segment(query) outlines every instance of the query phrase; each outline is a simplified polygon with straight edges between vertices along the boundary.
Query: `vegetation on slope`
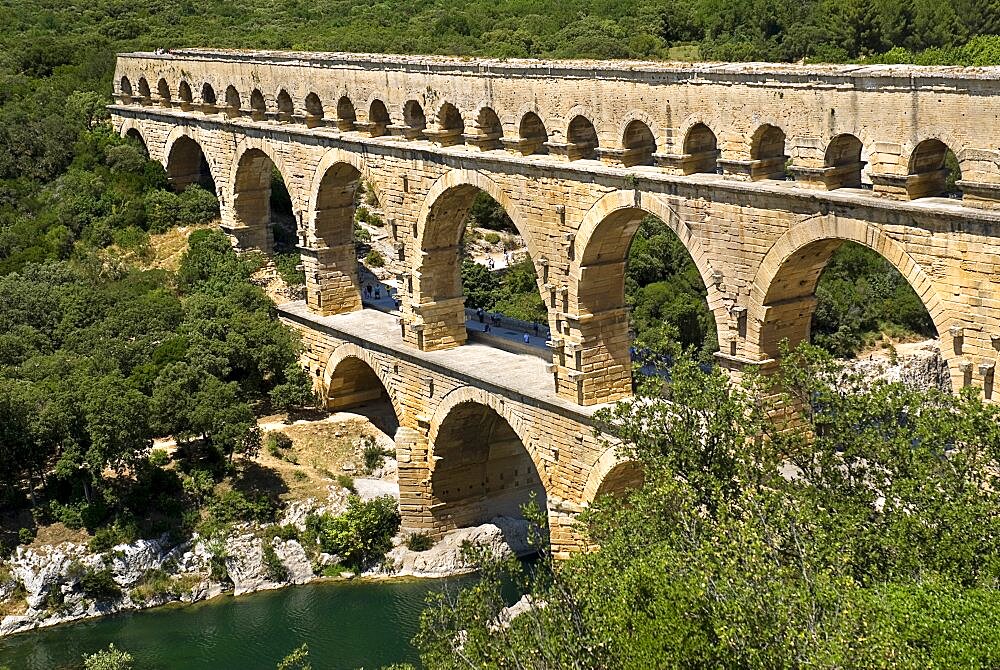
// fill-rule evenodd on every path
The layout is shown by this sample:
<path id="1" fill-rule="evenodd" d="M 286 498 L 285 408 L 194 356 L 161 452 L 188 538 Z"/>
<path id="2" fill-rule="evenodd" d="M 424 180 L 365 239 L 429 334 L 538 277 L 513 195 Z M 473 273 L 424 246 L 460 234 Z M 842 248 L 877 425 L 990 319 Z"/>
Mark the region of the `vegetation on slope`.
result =
<path id="1" fill-rule="evenodd" d="M 645 485 L 625 499 L 600 499 L 585 516 L 589 533 L 602 547 L 555 566 L 545 561 L 519 579 L 537 605 L 503 627 L 504 574 L 517 566 L 486 564 L 485 580 L 457 596 L 444 594 L 424 614 L 417 641 L 425 666 L 436 668 L 602 668 L 699 667 L 726 668 L 895 668 L 996 667 L 1000 661 L 1000 545 L 1000 469 L 1000 409 L 968 393 L 958 396 L 859 379 L 844 381 L 825 353 L 806 347 L 787 356 L 777 381 L 803 411 L 798 422 L 775 421 L 768 398 L 775 388 L 756 380 L 735 389 L 719 371 L 706 373 L 690 359 L 675 364 L 668 388 L 657 378 L 640 400 L 603 414 L 608 430 L 622 441 L 622 455 L 644 465 Z"/>

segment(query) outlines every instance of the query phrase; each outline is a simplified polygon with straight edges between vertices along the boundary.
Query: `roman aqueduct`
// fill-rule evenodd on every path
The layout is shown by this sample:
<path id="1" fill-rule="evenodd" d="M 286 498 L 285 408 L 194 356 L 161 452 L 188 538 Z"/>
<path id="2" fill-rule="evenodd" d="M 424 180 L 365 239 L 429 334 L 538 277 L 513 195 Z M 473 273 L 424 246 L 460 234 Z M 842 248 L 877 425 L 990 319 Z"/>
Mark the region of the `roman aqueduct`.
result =
<path id="1" fill-rule="evenodd" d="M 307 300 L 280 308 L 283 320 L 303 332 L 308 366 L 335 408 L 386 395 L 401 425 L 396 434 L 404 525 L 438 531 L 487 519 L 534 491 L 549 510 L 553 548 L 566 553 L 583 541 L 572 529 L 573 516 L 598 494 L 629 485 L 637 473 L 592 435 L 593 411 L 631 393 L 628 317 L 624 302 L 624 269 L 631 238 L 647 213 L 661 218 L 685 244 L 705 283 L 718 330 L 720 365 L 734 373 L 773 366 L 783 339 L 794 343 L 808 337 L 818 278 L 832 254 L 845 240 L 865 245 L 885 257 L 913 286 L 934 321 L 955 387 L 976 386 L 992 399 L 1000 344 L 1000 129 L 1000 70 L 887 66 L 826 66 L 511 61 L 336 54 L 187 50 L 165 54 L 119 55 L 111 116 L 118 131 L 141 140 L 178 189 L 211 179 L 220 201 L 223 226 L 240 249 L 270 250 L 270 172 L 277 167 L 291 195 L 307 282 Z M 551 326 L 551 362 L 468 344 L 458 254 L 464 220 L 478 191 L 486 191 L 505 209 L 528 245 Z M 352 231 L 355 195 L 361 180 L 376 192 L 404 272 L 397 317 L 362 308 Z M 961 173 L 948 178 L 947 157 L 953 156 Z"/>

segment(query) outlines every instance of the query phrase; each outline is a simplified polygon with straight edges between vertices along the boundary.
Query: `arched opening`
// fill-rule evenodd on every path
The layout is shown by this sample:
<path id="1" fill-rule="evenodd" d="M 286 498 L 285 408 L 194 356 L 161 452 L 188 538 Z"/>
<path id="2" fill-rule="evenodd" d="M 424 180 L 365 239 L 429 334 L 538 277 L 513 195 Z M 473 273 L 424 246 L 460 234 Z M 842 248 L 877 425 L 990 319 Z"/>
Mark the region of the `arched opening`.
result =
<path id="1" fill-rule="evenodd" d="M 785 133 L 778 127 L 768 124 L 763 124 L 754 134 L 751 140 L 750 158 L 752 162 L 751 169 L 751 178 L 755 180 L 766 179 L 785 180 L 787 176 L 786 165 L 788 158 L 785 154 Z"/>
<path id="2" fill-rule="evenodd" d="M 519 124 L 519 137 L 520 141 L 518 149 L 523 155 L 538 154 L 544 154 L 548 153 L 548 149 L 546 145 L 548 141 L 548 134 L 543 123 L 538 115 L 533 112 L 528 112 L 522 118 Z"/>
<path id="3" fill-rule="evenodd" d="M 360 309 L 362 305 L 359 276 L 359 264 L 355 238 L 355 215 L 361 182 L 361 174 L 353 165 L 339 163 L 328 168 L 322 177 L 317 191 L 314 220 L 315 248 L 303 252 L 302 260 L 305 269 L 307 302 L 311 310 L 324 315 L 338 314 Z"/>
<path id="4" fill-rule="evenodd" d="M 503 129 L 499 117 L 493 109 L 488 107 L 483 107 L 478 112 L 473 134 L 466 136 L 466 141 L 484 151 L 502 148 Z"/>
<path id="5" fill-rule="evenodd" d="M 351 100 L 346 96 L 341 96 L 337 104 L 337 126 L 339 130 L 346 132 L 354 130 L 356 122 L 356 110 Z"/>
<path id="6" fill-rule="evenodd" d="M 841 358 L 852 358 L 860 354 L 870 357 L 884 354 L 888 358 L 898 344 L 938 337 L 934 322 L 918 295 L 897 268 L 873 249 L 854 240 L 827 238 L 806 243 L 783 260 L 766 290 L 759 342 L 761 353 L 770 358 L 779 358 L 784 340 L 792 348 L 804 341 L 810 341 Z"/>
<path id="7" fill-rule="evenodd" d="M 930 139 L 920 142 L 914 149 L 909 160 L 909 174 L 906 184 L 908 198 L 913 199 L 928 197 L 940 197 L 961 198 L 961 191 L 956 182 L 961 180 L 961 171 L 959 163 L 954 153 L 948 146 L 938 139 Z"/>
<path id="8" fill-rule="evenodd" d="M 239 117 L 241 113 L 242 104 L 240 94 L 234 86 L 231 85 L 227 87 L 225 94 L 225 101 L 226 105 L 225 112 L 228 117 L 232 118 Z"/>
<path id="9" fill-rule="evenodd" d="M 458 109 L 450 103 L 445 102 L 441 107 L 437 116 L 437 129 L 433 138 L 442 146 L 449 146 L 464 143 L 463 135 L 465 131 L 465 126 L 464 121 Z"/>
<path id="10" fill-rule="evenodd" d="M 586 117 L 579 115 L 571 120 L 567 133 L 567 156 L 569 160 L 588 159 L 593 159 L 597 157 L 596 151 L 598 147 L 598 137 L 593 123 Z"/>
<path id="11" fill-rule="evenodd" d="M 149 154 L 148 148 L 144 139 L 140 132 L 135 128 L 129 128 L 125 134 L 125 138 L 137 143 L 141 148 L 144 155 L 148 158 Z"/>
<path id="12" fill-rule="evenodd" d="M 405 103 L 403 111 L 403 119 L 404 125 L 403 134 L 408 139 L 419 139 L 423 137 L 426 126 L 426 118 L 422 107 L 416 100 L 410 100 Z"/>
<path id="13" fill-rule="evenodd" d="M 157 84 L 158 95 L 161 106 L 167 107 L 171 107 L 171 93 L 168 84 L 164 78 L 160 78 Z"/>
<path id="14" fill-rule="evenodd" d="M 504 206 L 474 184 L 455 185 L 441 193 L 429 207 L 421 238 L 421 262 L 413 281 L 410 307 L 420 318 L 423 330 L 407 329 L 407 339 L 422 350 L 446 349 L 464 344 L 470 338 L 491 346 L 548 358 L 544 344 L 547 333 L 548 314 L 541 292 L 542 281 L 521 234 Z"/>
<path id="15" fill-rule="evenodd" d="M 623 135 L 622 144 L 623 149 L 622 162 L 626 167 L 638 165 L 653 165 L 653 154 L 656 150 L 656 142 L 653 134 L 649 127 L 643 122 L 638 120 L 633 120 L 626 127 Z"/>
<path id="16" fill-rule="evenodd" d="M 385 104 L 380 100 L 375 100 L 370 104 L 368 116 L 368 129 L 371 136 L 374 137 L 385 135 L 391 122 L 389 114 Z"/>
<path id="17" fill-rule="evenodd" d="M 340 411 L 350 409 L 366 418 L 379 430 L 390 438 L 394 438 L 400 423 L 388 391 L 377 374 L 367 362 L 354 356 L 347 356 L 337 364 L 334 370 L 330 373 L 329 384 L 326 390 L 326 405 L 329 410 Z"/>
<path id="18" fill-rule="evenodd" d="M 625 461 L 612 468 L 604 477 L 595 495 L 595 499 L 605 496 L 619 498 L 623 497 L 629 492 L 641 488 L 644 481 L 644 474 L 641 463 L 634 461 Z"/>
<path id="19" fill-rule="evenodd" d="M 322 125 L 324 116 L 324 111 L 322 103 L 319 97 L 316 93 L 312 92 L 305 98 L 306 122 L 307 126 L 311 128 Z"/>
<path id="20" fill-rule="evenodd" d="M 178 92 L 178 97 L 180 101 L 180 106 L 183 111 L 190 111 L 193 100 L 192 92 L 189 83 L 182 80 L 179 85 Z"/>
<path id="21" fill-rule="evenodd" d="M 433 443 L 434 467 L 431 475 L 432 511 L 436 521 L 445 529 L 480 525 L 498 517 L 521 518 L 521 507 L 533 499 L 542 511 L 547 510 L 546 491 L 535 465 L 523 442 L 507 420 L 490 407 L 476 402 L 469 401 L 455 405 L 441 423 Z"/>
<path id="22" fill-rule="evenodd" d="M 131 83 L 127 76 L 123 76 L 120 80 L 119 85 L 121 97 L 124 104 L 130 104 L 132 101 L 133 91 Z"/>
<path id="23" fill-rule="evenodd" d="M 718 161 L 719 153 L 716 135 L 705 123 L 697 123 L 689 129 L 684 139 L 683 148 L 684 155 L 682 169 L 684 174 L 705 173 L 716 173 L 718 169 Z"/>
<path id="24" fill-rule="evenodd" d="M 266 104 L 265 99 L 261 91 L 255 88 L 251 93 L 250 99 L 251 115 L 252 119 L 256 121 L 262 121 L 266 119 Z"/>
<path id="25" fill-rule="evenodd" d="M 138 81 L 138 92 L 140 99 L 140 104 L 145 105 L 151 104 L 151 93 L 149 85 L 145 77 L 141 77 Z"/>
<path id="26" fill-rule="evenodd" d="M 296 240 L 296 228 L 291 200 L 284 179 L 269 156 L 259 149 L 249 149 L 241 155 L 235 177 L 233 200 L 235 227 L 233 233 L 239 241 L 239 248 L 244 251 L 255 250 L 267 253 L 284 248 L 294 247 Z"/>
<path id="27" fill-rule="evenodd" d="M 293 122 L 294 106 L 291 97 L 287 91 L 283 89 L 279 91 L 276 99 L 277 105 L 277 119 L 281 122 Z"/>
<path id="28" fill-rule="evenodd" d="M 198 142 L 187 136 L 180 136 L 173 144 L 169 150 L 166 170 L 169 182 L 174 190 L 180 192 L 192 185 L 197 185 L 212 193 L 216 193 L 216 186 L 212 177 L 206 157 Z"/>
<path id="29" fill-rule="evenodd" d="M 213 86 L 207 82 L 203 84 L 201 93 L 202 111 L 207 114 L 215 113 L 216 109 L 216 95 Z"/>
<path id="30" fill-rule="evenodd" d="M 594 404 L 616 400 L 633 392 L 632 367 L 637 362 L 647 377 L 654 378 L 664 375 L 678 349 L 684 349 L 708 363 L 719 346 L 715 318 L 708 305 L 708 290 L 701 273 L 685 244 L 668 224 L 649 211 L 627 206 L 611 212 L 593 228 L 580 254 L 577 293 L 579 320 L 569 325 L 569 339 L 583 346 L 557 352 L 559 366 L 585 373 L 578 386 L 563 389 L 563 395 L 573 396 L 579 404 Z M 600 375 L 586 373 L 599 370 Z"/>
<path id="31" fill-rule="evenodd" d="M 824 159 L 824 180 L 828 189 L 845 188 L 861 188 L 863 163 L 861 157 L 863 147 L 861 141 L 852 134 L 842 134 L 837 136 L 832 140 L 827 148 Z"/>

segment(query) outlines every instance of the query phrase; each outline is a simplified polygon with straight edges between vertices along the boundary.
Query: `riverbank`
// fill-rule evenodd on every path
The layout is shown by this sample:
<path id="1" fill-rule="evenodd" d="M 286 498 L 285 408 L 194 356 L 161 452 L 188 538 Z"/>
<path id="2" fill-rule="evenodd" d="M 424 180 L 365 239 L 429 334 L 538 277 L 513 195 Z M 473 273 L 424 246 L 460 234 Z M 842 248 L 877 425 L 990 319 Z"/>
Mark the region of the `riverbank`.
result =
<path id="1" fill-rule="evenodd" d="M 84 545 L 68 543 L 38 548 L 18 548 L 10 560 L 0 564 L 0 601 L 7 609 L 20 600 L 24 611 L 7 611 L 0 621 L 0 637 L 80 620 L 152 608 L 172 603 L 193 604 L 229 594 L 237 597 L 257 592 L 323 581 L 447 578 L 467 574 L 476 568 L 466 560 L 463 547 L 469 544 L 486 549 L 496 555 L 526 555 L 534 551 L 528 539 L 529 527 L 524 520 L 501 518 L 485 525 L 453 531 L 424 551 L 408 549 L 404 532 L 396 535 L 384 561 L 357 575 L 340 565 L 339 558 L 305 546 L 297 539 L 282 539 L 277 533 L 287 533 L 290 526 L 304 531 L 307 514 L 337 510 L 334 504 L 314 502 L 293 505 L 279 523 L 259 526 L 243 525 L 223 538 L 206 539 L 197 536 L 172 546 L 167 537 L 119 545 L 106 552 L 92 552 Z"/>

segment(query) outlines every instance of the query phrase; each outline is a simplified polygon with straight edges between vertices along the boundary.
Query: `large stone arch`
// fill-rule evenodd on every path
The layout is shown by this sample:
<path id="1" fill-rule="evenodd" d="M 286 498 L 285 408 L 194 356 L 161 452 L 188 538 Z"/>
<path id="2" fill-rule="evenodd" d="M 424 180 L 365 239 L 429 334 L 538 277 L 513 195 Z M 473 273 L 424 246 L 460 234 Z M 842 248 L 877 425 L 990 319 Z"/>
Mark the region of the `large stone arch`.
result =
<path id="1" fill-rule="evenodd" d="M 182 188 L 189 184 L 198 182 L 197 175 L 197 166 L 193 166 L 193 170 L 182 169 L 180 173 L 171 176 L 171 155 L 178 141 L 184 138 L 194 142 L 205 159 L 208 168 L 209 176 L 216 187 L 216 192 L 223 178 L 224 170 L 218 158 L 207 149 L 211 146 L 211 140 L 207 133 L 200 128 L 189 126 L 175 126 L 167 137 L 161 162 L 164 166 L 176 188 Z"/>
<path id="2" fill-rule="evenodd" d="M 271 177 L 269 166 L 276 168 L 280 174 L 289 193 L 294 214 L 301 220 L 302 201 L 300 186 L 292 177 L 292 172 L 281 154 L 271 142 L 261 137 L 243 137 L 237 144 L 225 191 L 223 214 L 224 226 L 232 236 L 237 247 L 242 250 L 258 250 L 269 254 L 273 247 L 273 234 L 271 229 L 270 210 Z"/>
<path id="3" fill-rule="evenodd" d="M 396 415 L 398 422 L 402 425 L 405 419 L 405 407 L 398 397 L 398 393 L 392 378 L 386 368 L 387 364 L 379 360 L 374 353 L 353 343 L 343 342 L 328 357 L 324 366 L 320 391 L 324 398 L 324 403 L 328 405 L 331 386 L 335 381 L 338 368 L 347 360 L 356 360 L 368 367 L 378 379 L 386 393 Z"/>
<path id="4" fill-rule="evenodd" d="M 424 350 L 446 349 L 463 344 L 466 339 L 465 318 L 458 253 L 462 227 L 478 191 L 484 191 L 501 205 L 524 240 L 541 284 L 544 275 L 532 230 L 527 224 L 518 206 L 499 184 L 481 172 L 456 168 L 437 179 L 424 198 L 417 219 L 416 253 L 420 254 L 415 270 L 410 306 L 416 317 L 415 323 L 420 329 L 407 328 L 407 340 Z"/>
<path id="5" fill-rule="evenodd" d="M 118 129 L 119 134 L 122 138 L 135 137 L 140 141 L 145 148 L 148 156 L 151 159 L 162 163 L 166 160 L 155 156 L 152 152 L 153 150 L 147 140 L 147 134 L 144 130 L 140 121 L 133 119 L 124 119 L 121 123 Z"/>
<path id="6" fill-rule="evenodd" d="M 773 244 L 758 267 L 750 289 L 748 312 L 747 339 L 752 354 L 765 361 L 776 357 L 780 343 L 787 339 L 792 346 L 809 338 L 812 315 L 816 305 L 815 289 L 821 274 L 833 253 L 844 242 L 854 242 L 873 250 L 895 267 L 916 292 L 927 310 L 942 341 L 947 336 L 954 319 L 929 276 L 901 245 L 875 225 L 868 222 L 828 215 L 820 219 L 801 222 L 790 228 Z M 946 355 L 954 382 L 958 373 L 953 357 Z"/>
<path id="7" fill-rule="evenodd" d="M 590 469 L 583 490 L 582 503 L 589 504 L 593 502 L 602 494 L 620 495 L 624 490 L 633 488 L 641 484 L 641 463 L 623 457 L 617 445 L 611 444 L 602 453 L 595 464 Z"/>
<path id="8" fill-rule="evenodd" d="M 519 512 L 516 506 L 531 490 L 544 497 L 539 503 L 549 515 L 548 499 L 550 486 L 549 474 L 539 455 L 532 425 L 512 411 L 503 399 L 479 388 L 462 385 L 446 394 L 435 409 L 428 432 L 428 493 L 434 502 L 431 507 L 438 530 L 484 523 L 494 516 L 516 516 Z M 466 448 L 474 445 L 481 450 L 472 453 Z M 460 429 L 462 437 L 456 439 L 456 429 Z"/>
<path id="9" fill-rule="evenodd" d="M 306 297 L 309 308 L 323 315 L 343 313 L 360 309 L 362 305 L 357 257 L 353 235 L 355 200 L 362 180 L 373 189 L 379 202 L 384 202 L 381 189 L 361 155 L 333 147 L 323 155 L 311 179 L 304 225 L 300 235 L 304 235 L 305 243 L 301 248 L 306 280 Z"/>
<path id="10" fill-rule="evenodd" d="M 706 287 L 708 306 L 715 316 L 720 344 L 728 332 L 723 324 L 727 323 L 726 296 L 719 288 L 716 274 L 702 245 L 672 206 L 660 197 L 632 190 L 610 192 L 595 203 L 585 215 L 575 239 L 570 270 L 570 313 L 575 312 L 577 321 L 571 332 L 574 341 L 563 350 L 562 364 L 577 373 L 575 387 L 561 387 L 560 392 L 584 404 L 596 404 L 615 400 L 631 394 L 631 365 L 628 334 L 629 325 L 624 300 L 624 273 L 631 241 L 643 217 L 650 215 L 658 217 L 673 231 L 689 253 Z"/>

